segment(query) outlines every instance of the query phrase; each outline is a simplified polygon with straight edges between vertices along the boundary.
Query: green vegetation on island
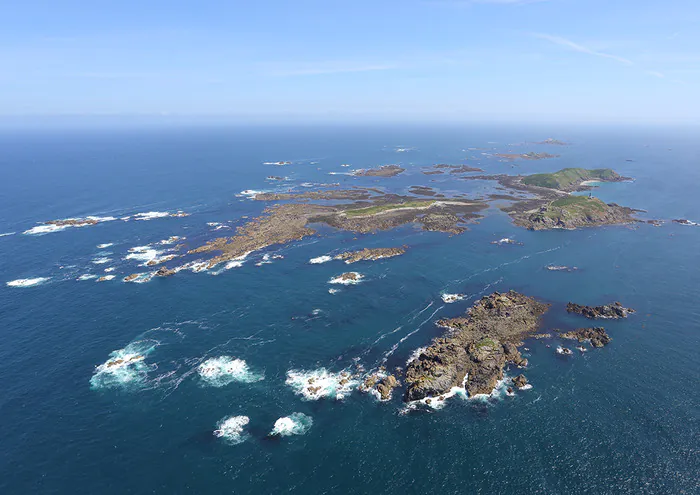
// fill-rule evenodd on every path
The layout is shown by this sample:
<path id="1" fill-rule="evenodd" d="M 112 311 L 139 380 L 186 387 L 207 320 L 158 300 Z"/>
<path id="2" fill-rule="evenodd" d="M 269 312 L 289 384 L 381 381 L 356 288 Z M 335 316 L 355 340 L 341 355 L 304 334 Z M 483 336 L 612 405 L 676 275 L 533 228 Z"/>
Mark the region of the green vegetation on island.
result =
<path id="1" fill-rule="evenodd" d="M 610 182 L 615 182 L 629 179 L 621 176 L 613 170 L 608 168 L 599 169 L 567 168 L 553 173 L 546 173 L 530 175 L 522 179 L 522 183 L 527 185 L 567 191 L 575 190 L 585 182 L 595 180 Z"/>
<path id="2" fill-rule="evenodd" d="M 567 229 L 598 225 L 627 224 L 635 221 L 632 216 L 633 210 L 613 203 L 607 204 L 597 198 L 584 196 L 572 196 L 558 199 L 540 207 L 537 211 L 531 212 L 515 213 L 511 215 L 514 219 L 516 224 L 534 230 L 540 230 L 556 228 Z"/>

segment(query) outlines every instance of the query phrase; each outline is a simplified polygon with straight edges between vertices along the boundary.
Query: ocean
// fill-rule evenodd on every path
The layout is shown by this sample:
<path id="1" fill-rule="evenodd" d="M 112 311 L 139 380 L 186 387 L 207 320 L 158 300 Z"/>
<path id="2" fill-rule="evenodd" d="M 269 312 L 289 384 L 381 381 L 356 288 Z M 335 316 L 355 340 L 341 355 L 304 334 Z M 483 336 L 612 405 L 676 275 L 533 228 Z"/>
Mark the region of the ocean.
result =
<path id="1" fill-rule="evenodd" d="M 323 493 L 655 494 L 700 492 L 700 378 L 700 227 L 670 222 L 682 218 L 700 223 L 700 149 L 696 129 L 663 127 L 525 126 L 226 126 L 191 126 L 0 130 L 0 317 L 3 338 L 0 347 L 0 493 L 234 493 L 238 494 Z M 319 226 L 319 235 L 252 254 L 225 270 L 187 271 L 141 283 L 124 283 L 121 278 L 153 269 L 139 266 L 184 242 L 187 249 L 228 234 L 266 207 L 241 191 L 309 190 L 329 183 L 377 188 L 405 195 L 411 185 L 428 185 L 447 195 L 483 196 L 494 191 L 494 182 L 458 180 L 454 175 L 424 175 L 420 170 L 438 163 L 466 163 L 492 173 L 524 174 L 555 171 L 566 167 L 611 168 L 635 181 L 603 184 L 591 193 L 605 201 L 645 210 L 639 218 L 666 220 L 660 228 L 645 224 L 535 233 L 514 226 L 495 203 L 462 235 L 423 231 L 411 225 L 366 236 Z M 603 325 L 614 340 L 606 347 L 564 357 L 554 352 L 560 339 L 525 341 L 526 375 L 533 387 L 509 397 L 503 385 L 487 397 L 452 396 L 441 409 L 407 408 L 398 389 L 386 403 L 339 381 L 342 370 L 404 367 L 415 351 L 443 333 L 434 322 L 462 314 L 481 296 L 510 288 L 552 304 L 541 331 Z M 405 256 L 347 266 L 340 261 L 312 264 L 308 260 L 356 248 L 408 246 Z M 618 301 L 638 312 L 624 320 L 591 322 L 565 311 L 567 301 L 595 305 Z M 350 176 L 348 170 L 399 163 L 407 172 L 392 178 Z M 558 159 L 507 162 L 492 155 L 513 150 L 557 153 Z M 95 216 L 95 225 L 46 229 L 41 221 Z M 351 268 L 365 277 L 356 285 L 332 285 L 328 281 Z M 323 387 L 313 398 L 304 391 L 310 377 Z M 115 372 L 106 364 L 115 358 L 135 361 Z M 551 137 L 572 143 L 568 146 L 529 144 Z M 440 295 L 460 293 L 464 298 L 448 305 Z M 576 266 L 576 271 L 550 271 L 548 265 Z M 288 178 L 281 183 L 265 180 L 271 175 Z M 507 237 L 520 244 L 492 244 Z"/>

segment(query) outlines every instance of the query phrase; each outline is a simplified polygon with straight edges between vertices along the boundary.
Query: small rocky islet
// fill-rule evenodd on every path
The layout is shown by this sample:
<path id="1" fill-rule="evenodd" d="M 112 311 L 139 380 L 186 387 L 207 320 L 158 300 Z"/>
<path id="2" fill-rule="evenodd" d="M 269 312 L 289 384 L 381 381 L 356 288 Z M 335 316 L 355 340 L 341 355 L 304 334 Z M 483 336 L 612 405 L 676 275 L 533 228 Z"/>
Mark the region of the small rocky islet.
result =
<path id="1" fill-rule="evenodd" d="M 598 306 L 587 306 L 569 302 L 566 308 L 567 312 L 581 315 L 590 319 L 616 319 L 627 318 L 629 314 L 635 313 L 634 309 L 624 307 L 620 302 L 615 302 L 611 304 Z"/>

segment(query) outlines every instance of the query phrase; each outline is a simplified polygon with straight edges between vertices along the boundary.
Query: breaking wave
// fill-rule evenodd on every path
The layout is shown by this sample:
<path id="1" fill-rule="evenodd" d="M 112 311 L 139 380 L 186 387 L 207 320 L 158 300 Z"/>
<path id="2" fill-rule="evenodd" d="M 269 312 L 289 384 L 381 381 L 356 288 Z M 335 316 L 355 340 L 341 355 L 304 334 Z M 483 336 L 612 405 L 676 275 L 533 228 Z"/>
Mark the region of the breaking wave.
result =
<path id="1" fill-rule="evenodd" d="M 309 261 L 310 264 L 320 264 L 332 261 L 333 257 L 326 255 L 325 255 L 317 257 L 313 258 L 312 257 Z"/>
<path id="2" fill-rule="evenodd" d="M 91 388 L 96 389 L 141 387 L 146 381 L 148 372 L 155 368 L 146 363 L 145 359 L 160 343 L 155 340 L 149 339 L 133 342 L 121 349 L 112 352 L 108 360 L 95 368 L 95 372 L 90 380 Z"/>
<path id="3" fill-rule="evenodd" d="M 298 412 L 285 417 L 280 418 L 276 421 L 270 434 L 270 436 L 280 436 L 303 435 L 310 429 L 313 423 L 313 419 L 309 416 Z"/>
<path id="4" fill-rule="evenodd" d="M 216 437 L 225 439 L 224 440 L 228 443 L 233 445 L 241 443 L 247 439 L 248 437 L 244 430 L 245 426 L 249 424 L 249 417 L 245 416 L 231 416 L 221 420 L 217 425 L 217 429 L 213 433 Z"/>
<path id="5" fill-rule="evenodd" d="M 351 392 L 359 385 L 359 381 L 348 372 L 344 371 L 337 373 L 330 372 L 324 368 L 311 371 L 307 371 L 291 370 L 287 372 L 287 378 L 285 383 L 292 388 L 297 395 L 301 395 L 304 400 L 317 400 L 323 398 L 329 398 L 338 400 L 342 400 L 347 394 Z"/>
<path id="6" fill-rule="evenodd" d="M 7 282 L 6 285 L 10 287 L 30 287 L 39 285 L 49 280 L 51 277 L 37 277 L 35 278 L 19 279 Z"/>
<path id="7" fill-rule="evenodd" d="M 264 375 L 253 373 L 244 360 L 238 359 L 228 356 L 221 356 L 208 359 L 198 366 L 197 371 L 204 383 L 210 386 L 217 387 L 222 387 L 234 382 L 238 382 L 249 383 L 259 381 L 264 379 Z"/>

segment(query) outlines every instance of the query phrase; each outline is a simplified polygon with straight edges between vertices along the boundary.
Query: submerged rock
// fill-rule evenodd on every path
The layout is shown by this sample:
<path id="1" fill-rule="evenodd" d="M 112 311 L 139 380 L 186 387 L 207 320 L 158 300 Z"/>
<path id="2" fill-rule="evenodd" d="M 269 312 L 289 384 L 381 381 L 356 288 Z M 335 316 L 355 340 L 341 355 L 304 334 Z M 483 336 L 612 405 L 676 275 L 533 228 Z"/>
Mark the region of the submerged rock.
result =
<path id="1" fill-rule="evenodd" d="M 579 314 L 587 318 L 592 319 L 600 318 L 605 319 L 615 319 L 626 318 L 630 313 L 635 313 L 634 309 L 623 307 L 620 302 L 615 302 L 612 304 L 593 307 L 591 306 L 580 305 L 575 303 L 569 302 L 567 305 L 567 312 L 572 313 Z"/>

